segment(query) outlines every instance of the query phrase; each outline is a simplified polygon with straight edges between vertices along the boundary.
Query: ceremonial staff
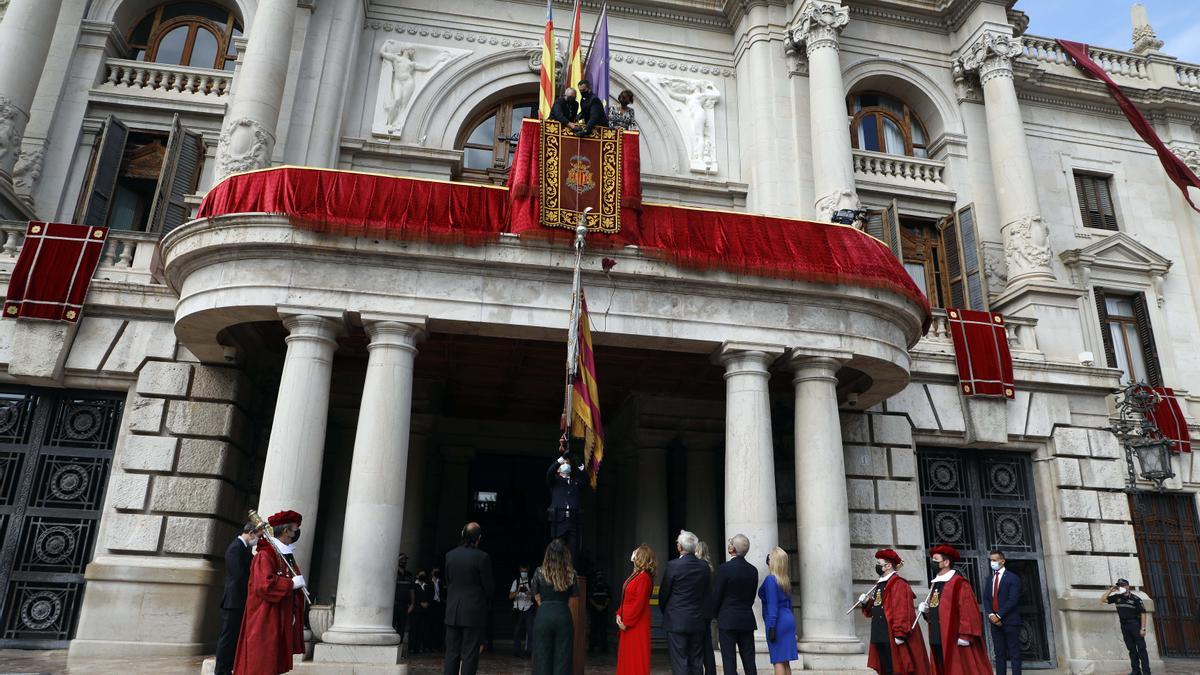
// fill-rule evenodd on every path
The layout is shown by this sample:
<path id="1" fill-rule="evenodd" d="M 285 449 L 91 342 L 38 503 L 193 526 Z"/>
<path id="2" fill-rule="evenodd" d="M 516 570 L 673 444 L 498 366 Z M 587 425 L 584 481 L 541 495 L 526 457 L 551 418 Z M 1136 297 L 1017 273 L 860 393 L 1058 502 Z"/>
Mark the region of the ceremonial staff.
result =
<path id="1" fill-rule="evenodd" d="M 260 517 L 256 510 L 252 509 L 248 511 L 248 520 L 254 527 L 254 532 L 260 532 L 262 536 L 266 538 L 271 545 L 277 556 L 285 565 L 293 577 L 299 576 L 295 569 L 279 549 L 282 544 L 274 537 L 270 525 Z M 307 603 L 311 605 L 312 601 L 306 586 L 301 589 Z"/>
<path id="2" fill-rule="evenodd" d="M 916 628 L 919 622 L 922 612 L 918 611 L 914 622 L 910 628 L 910 633 Z M 933 589 L 932 581 L 930 590 L 923 604 L 928 608 L 928 600 L 932 597 Z"/>
<path id="3" fill-rule="evenodd" d="M 569 429 L 574 380 L 578 364 L 579 318 L 582 306 L 581 281 L 581 266 L 587 232 L 586 219 L 592 208 L 587 206 L 580 215 L 576 229 L 574 242 L 575 256 L 573 267 L 572 298 L 568 331 L 568 339 L 565 378 L 564 407 L 560 425 L 562 433 L 559 449 L 561 454 L 566 454 Z"/>

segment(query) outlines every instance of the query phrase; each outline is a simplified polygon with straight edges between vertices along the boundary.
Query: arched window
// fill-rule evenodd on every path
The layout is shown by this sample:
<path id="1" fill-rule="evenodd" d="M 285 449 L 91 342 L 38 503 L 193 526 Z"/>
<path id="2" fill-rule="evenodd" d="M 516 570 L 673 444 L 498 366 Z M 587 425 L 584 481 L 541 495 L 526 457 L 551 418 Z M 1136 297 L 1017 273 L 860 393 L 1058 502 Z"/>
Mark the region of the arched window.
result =
<path id="1" fill-rule="evenodd" d="M 507 100 L 475 117 L 465 128 L 466 132 L 460 139 L 458 146 L 464 151 L 461 179 L 469 181 L 501 184 L 505 182 L 516 146 L 516 134 L 520 132 L 522 118 L 537 118 L 537 101 L 531 97 L 521 96 Z"/>
<path id="2" fill-rule="evenodd" d="M 848 99 L 848 112 L 852 117 L 851 130 L 853 148 L 883 153 L 927 158 L 927 134 L 919 118 L 903 101 L 884 93 L 864 92 L 851 95 Z"/>
<path id="3" fill-rule="evenodd" d="M 213 69 L 233 70 L 236 58 L 232 38 L 242 36 L 242 24 L 233 11 L 219 5 L 206 2 L 172 2 L 155 7 L 138 22 L 128 36 L 130 48 L 129 58 L 135 60 Z"/>

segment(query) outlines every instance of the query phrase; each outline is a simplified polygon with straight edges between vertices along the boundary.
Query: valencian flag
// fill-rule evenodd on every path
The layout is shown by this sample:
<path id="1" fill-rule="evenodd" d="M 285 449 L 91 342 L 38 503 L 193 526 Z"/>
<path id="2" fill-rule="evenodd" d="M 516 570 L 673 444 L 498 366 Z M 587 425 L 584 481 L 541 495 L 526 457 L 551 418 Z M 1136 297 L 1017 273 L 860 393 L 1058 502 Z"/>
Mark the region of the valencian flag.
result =
<path id="1" fill-rule="evenodd" d="M 606 106 L 609 102 L 610 88 L 610 55 L 607 16 L 607 4 L 605 3 L 597 23 L 588 52 L 585 73 L 585 77 L 591 84 L 595 96 Z"/>
<path id="2" fill-rule="evenodd" d="M 571 406 L 571 436 L 584 439 L 584 463 L 592 488 L 596 486 L 598 474 L 604 451 L 604 437 L 600 414 L 595 364 L 586 299 L 581 288 L 580 293 L 580 312 L 578 322 L 578 341 L 576 371 L 572 385 Z"/>
<path id="3" fill-rule="evenodd" d="M 583 79 L 583 68 L 580 25 L 581 17 L 581 0 L 576 0 L 568 54 L 566 65 L 566 77 L 563 83 L 563 89 L 576 87 L 579 81 Z"/>
<path id="4" fill-rule="evenodd" d="M 553 33 L 553 25 L 551 0 L 547 0 L 547 15 L 542 46 L 539 97 L 539 118 L 543 120 L 549 117 L 555 96 L 555 49 Z"/>

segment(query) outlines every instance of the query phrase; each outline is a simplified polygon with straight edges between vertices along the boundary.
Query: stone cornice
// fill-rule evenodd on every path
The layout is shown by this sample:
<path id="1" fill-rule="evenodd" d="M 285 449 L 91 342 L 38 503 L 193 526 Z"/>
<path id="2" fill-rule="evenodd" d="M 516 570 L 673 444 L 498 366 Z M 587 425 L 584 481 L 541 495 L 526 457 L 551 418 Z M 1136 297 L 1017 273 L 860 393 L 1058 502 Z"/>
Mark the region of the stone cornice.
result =
<path id="1" fill-rule="evenodd" d="M 1111 97 L 1104 84 L 1098 81 L 1048 72 L 1034 65 L 1018 61 L 1014 66 L 1017 91 L 1019 99 L 1047 106 L 1120 117 L 1122 113 Z M 1177 88 L 1141 89 L 1122 87 L 1123 91 L 1149 116 L 1160 115 L 1170 120 L 1193 124 L 1200 123 L 1200 92 Z"/>

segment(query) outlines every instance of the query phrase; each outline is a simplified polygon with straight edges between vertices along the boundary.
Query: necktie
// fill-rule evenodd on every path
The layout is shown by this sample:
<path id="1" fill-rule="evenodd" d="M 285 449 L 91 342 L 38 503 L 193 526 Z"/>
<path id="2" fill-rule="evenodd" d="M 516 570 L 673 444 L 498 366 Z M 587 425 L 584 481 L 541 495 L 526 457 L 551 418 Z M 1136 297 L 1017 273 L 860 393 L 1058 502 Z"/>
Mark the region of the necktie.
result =
<path id="1" fill-rule="evenodd" d="M 994 575 L 994 579 L 992 599 L 992 606 L 993 612 L 999 612 L 998 591 L 1000 576 L 1000 572 L 996 572 Z"/>

